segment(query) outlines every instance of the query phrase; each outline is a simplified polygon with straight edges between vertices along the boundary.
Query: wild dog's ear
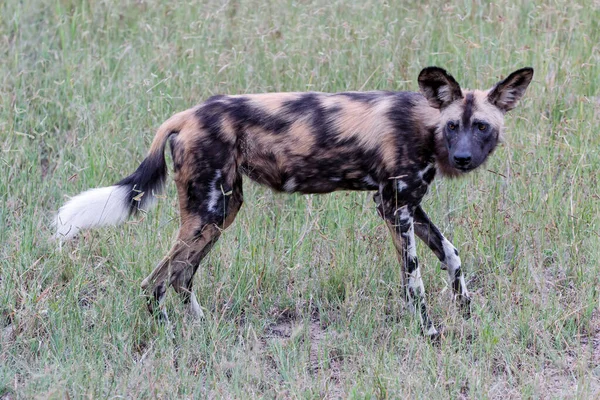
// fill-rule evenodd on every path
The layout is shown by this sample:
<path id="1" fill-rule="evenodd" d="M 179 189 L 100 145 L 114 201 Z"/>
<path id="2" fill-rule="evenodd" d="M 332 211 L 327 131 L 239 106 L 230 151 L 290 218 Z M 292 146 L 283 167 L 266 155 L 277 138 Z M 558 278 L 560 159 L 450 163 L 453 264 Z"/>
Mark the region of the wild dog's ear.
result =
<path id="1" fill-rule="evenodd" d="M 515 108 L 518 102 L 522 96 L 533 78 L 534 70 L 528 67 L 520 69 L 510 74 L 507 78 L 500 82 L 493 88 L 490 91 L 488 95 L 488 101 L 493 104 L 505 113 Z"/>
<path id="2" fill-rule="evenodd" d="M 420 73 L 418 79 L 419 86 L 422 93 L 428 101 L 431 107 L 439 109 L 443 109 L 444 108 L 456 100 L 461 99 L 463 96 L 460 86 L 452 76 L 443 69 L 438 67 L 426 67 Z"/>

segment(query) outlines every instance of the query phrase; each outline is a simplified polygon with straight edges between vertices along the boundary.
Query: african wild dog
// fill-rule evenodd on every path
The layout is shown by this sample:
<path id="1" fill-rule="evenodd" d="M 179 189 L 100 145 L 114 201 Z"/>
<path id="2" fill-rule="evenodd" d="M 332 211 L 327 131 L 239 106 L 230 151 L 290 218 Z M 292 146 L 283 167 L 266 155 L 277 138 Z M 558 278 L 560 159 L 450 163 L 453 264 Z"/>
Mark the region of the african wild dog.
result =
<path id="1" fill-rule="evenodd" d="M 193 108 L 174 115 L 159 128 L 146 158 L 134 173 L 112 186 L 89 190 L 71 199 L 59 211 L 56 217 L 57 237 L 71 239 L 80 229 L 120 223 L 139 210 L 148 208 L 164 184 L 167 171 L 164 155 L 167 140 L 170 145 L 180 206 L 181 225 L 176 242 L 168 254 L 141 284 L 149 296 L 149 310 L 166 319 L 162 303 L 168 285 L 172 285 L 182 297 L 192 315 L 200 318 L 203 314 L 192 290 L 193 277 L 200 263 L 218 239 L 222 231 L 232 223 L 243 202 L 242 174 L 277 191 L 307 193 L 326 193 L 338 190 L 361 190 L 376 191 L 374 198 L 379 215 L 384 219 L 392 235 L 402 270 L 405 297 L 413 310 L 417 310 L 425 334 L 432 336 L 439 334 L 427 313 L 424 288 L 416 255 L 414 233 L 423 240 L 442 262 L 442 268 L 448 270 L 455 297 L 468 314 L 470 299 L 461 270 L 461 262 L 456 249 L 429 219 L 419 204 L 438 170 L 444 176 L 459 176 L 480 166 L 495 148 L 502 135 L 504 114 L 516 106 L 533 77 L 533 68 L 517 70 L 488 91 L 466 91 L 443 69 L 430 67 L 422 70 L 418 79 L 421 93 L 408 92 L 282 93 L 246 95 L 216 96 Z"/>

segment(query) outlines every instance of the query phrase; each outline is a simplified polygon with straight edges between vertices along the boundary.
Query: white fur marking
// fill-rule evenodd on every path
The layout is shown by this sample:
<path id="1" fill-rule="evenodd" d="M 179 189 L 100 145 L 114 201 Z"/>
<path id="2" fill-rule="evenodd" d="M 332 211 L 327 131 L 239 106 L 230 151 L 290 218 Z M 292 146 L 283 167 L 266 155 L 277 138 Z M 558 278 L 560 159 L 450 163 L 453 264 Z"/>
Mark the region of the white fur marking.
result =
<path id="1" fill-rule="evenodd" d="M 412 289 L 416 291 L 418 289 L 420 292 L 420 296 L 424 296 L 425 292 L 421 274 L 420 270 L 420 266 L 416 269 L 410 274 L 409 279 L 408 286 Z"/>
<path id="2" fill-rule="evenodd" d="M 217 170 L 215 174 L 215 176 L 212 182 L 211 183 L 211 191 L 209 195 L 209 199 L 208 210 L 212 212 L 214 212 L 216 208 L 219 198 L 222 193 L 221 188 L 217 188 L 217 183 L 221 177 L 221 171 Z"/>
<path id="3" fill-rule="evenodd" d="M 129 214 L 129 207 L 127 203 L 130 190 L 127 186 L 111 186 L 88 190 L 72 198 L 63 206 L 59 210 L 54 220 L 54 225 L 56 229 L 55 237 L 61 240 L 70 240 L 82 229 L 120 224 L 126 220 Z"/>
<path id="4" fill-rule="evenodd" d="M 469 297 L 469 295 L 463 274 L 462 276 L 461 274 L 460 279 L 461 291 L 461 295 L 464 297 Z"/>
<path id="5" fill-rule="evenodd" d="M 190 295 L 190 301 L 188 307 L 188 311 L 190 315 L 193 319 L 200 319 L 204 318 L 204 314 L 200 306 L 194 293 L 192 292 Z"/>
<path id="6" fill-rule="evenodd" d="M 449 103 L 452 99 L 451 93 L 449 85 L 443 85 L 439 87 L 438 92 L 438 98 L 444 103 Z"/>
<path id="7" fill-rule="evenodd" d="M 286 181 L 283 187 L 284 191 L 291 193 L 295 191 L 297 187 L 297 185 L 296 181 L 294 177 L 292 177 Z"/>
<path id="8" fill-rule="evenodd" d="M 426 168 L 422 170 L 418 173 L 420 180 L 423 180 L 424 175 L 432 168 L 433 168 L 433 164 L 428 164 Z"/>
<path id="9" fill-rule="evenodd" d="M 400 211 L 400 216 L 401 220 L 412 220 L 412 218 L 408 210 L 408 206 L 403 206 L 399 208 L 398 211 Z"/>
<path id="10" fill-rule="evenodd" d="M 436 328 L 432 325 L 431 325 L 427 332 L 428 337 L 429 336 L 433 336 L 438 334 L 438 332 Z"/>
<path id="11" fill-rule="evenodd" d="M 400 192 L 404 191 L 408 186 L 405 182 L 401 180 L 397 180 L 397 191 Z"/>
<path id="12" fill-rule="evenodd" d="M 372 186 L 378 186 L 377 182 L 373 179 L 371 175 L 367 175 L 362 179 L 365 184 Z"/>
<path id="13" fill-rule="evenodd" d="M 414 237 L 414 225 L 411 217 L 409 224 L 410 222 L 410 225 L 407 234 L 407 247 L 408 255 L 411 259 L 415 260 L 417 256 L 416 249 L 416 245 Z"/>
<path id="14" fill-rule="evenodd" d="M 442 244 L 445 256 L 445 260 L 444 263 L 448 269 L 449 273 L 453 276 L 456 270 L 460 268 L 461 264 L 460 257 L 456 253 L 456 248 L 445 238 L 443 238 Z"/>
<path id="15" fill-rule="evenodd" d="M 457 253 L 456 248 L 445 238 L 443 238 L 442 245 L 444 250 L 445 258 L 444 264 L 446 265 L 450 278 L 453 282 L 455 279 L 455 275 L 457 270 L 461 269 L 461 260 Z M 459 278 L 461 289 L 461 295 L 464 297 L 469 297 L 469 295 L 463 275 L 461 274 Z"/>
<path id="16" fill-rule="evenodd" d="M 497 102 L 506 107 L 514 107 L 520 97 L 516 91 L 508 89 L 510 90 L 501 91 Z"/>
<path id="17" fill-rule="evenodd" d="M 410 214 L 407 206 L 400 207 L 400 219 L 403 221 L 407 221 L 409 225 L 405 238 L 407 247 L 407 255 L 412 261 L 417 259 L 416 245 L 414 233 L 414 227 L 413 218 Z M 418 267 L 409 275 L 408 284 L 409 288 L 415 290 L 419 290 L 421 295 L 425 294 L 424 285 L 421 276 L 420 267 Z"/>

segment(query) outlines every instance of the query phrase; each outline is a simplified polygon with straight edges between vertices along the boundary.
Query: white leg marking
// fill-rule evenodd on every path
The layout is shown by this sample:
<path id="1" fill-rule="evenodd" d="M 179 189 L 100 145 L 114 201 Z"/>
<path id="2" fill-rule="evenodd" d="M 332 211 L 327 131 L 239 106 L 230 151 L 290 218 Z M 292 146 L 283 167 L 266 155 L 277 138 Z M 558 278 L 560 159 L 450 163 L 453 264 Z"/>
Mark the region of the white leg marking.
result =
<path id="1" fill-rule="evenodd" d="M 445 260 L 444 264 L 446 265 L 451 282 L 453 285 L 456 278 L 456 273 L 461 267 L 461 260 L 459 256 L 456 248 L 444 237 L 442 243 L 443 247 L 445 256 Z M 461 296 L 469 297 L 469 295 L 462 272 L 459 278 L 461 290 Z"/>
<path id="2" fill-rule="evenodd" d="M 433 324 L 432 324 L 428 330 L 427 333 L 428 336 L 433 336 L 438 334 L 439 333 Z"/>
<path id="3" fill-rule="evenodd" d="M 192 292 L 190 295 L 190 301 L 188 305 L 188 312 L 193 319 L 200 319 L 204 318 L 204 314 L 200 306 L 194 293 Z"/>
<path id="4" fill-rule="evenodd" d="M 464 278 L 464 277 L 461 273 L 460 279 L 461 291 L 461 295 L 464 297 L 469 297 L 469 295 L 466 284 Z"/>
<path id="5" fill-rule="evenodd" d="M 416 292 L 418 291 L 420 294 L 424 294 L 424 286 L 420 270 L 420 267 L 416 267 L 418 268 L 410 274 L 409 279 L 408 286 Z"/>
<path id="6" fill-rule="evenodd" d="M 427 329 L 426 335 L 430 336 L 437 335 L 438 332 L 427 315 L 425 297 L 425 290 L 420 268 L 418 265 L 414 232 L 414 221 L 408 209 L 408 206 L 403 206 L 396 211 L 400 213 L 399 219 L 402 226 L 408 225 L 408 229 L 403 234 L 403 238 L 406 242 L 407 260 L 417 267 L 408 275 L 407 291 L 406 296 L 408 300 L 409 309 L 413 312 L 417 312 L 423 329 Z M 414 302 L 413 295 L 418 296 L 420 309 L 416 310 Z M 403 267 L 408 268 L 408 264 Z"/>
<path id="7" fill-rule="evenodd" d="M 157 305 L 158 311 L 161 315 L 164 321 L 165 325 L 170 325 L 170 321 L 166 312 L 164 304 L 166 296 L 166 292 L 165 291 L 157 300 Z"/>
<path id="8" fill-rule="evenodd" d="M 433 168 L 433 164 L 428 164 L 424 169 L 418 172 L 419 177 L 423 182 L 423 178 L 426 173 Z"/>
<path id="9" fill-rule="evenodd" d="M 208 210 L 212 212 L 216 210 L 217 203 L 221 195 L 223 194 L 221 188 L 216 186 L 222 175 L 221 170 L 217 170 L 214 178 L 211 184 L 211 190 L 209 194 Z"/>
<path id="10" fill-rule="evenodd" d="M 397 187 L 397 191 L 400 192 L 404 191 L 408 186 L 404 181 L 398 179 L 396 183 Z"/>
<path id="11" fill-rule="evenodd" d="M 443 238 L 442 244 L 445 256 L 445 260 L 444 263 L 448 269 L 448 271 L 451 275 L 452 278 L 456 270 L 460 268 L 461 262 L 457 249 L 445 238 Z"/>
<path id="12" fill-rule="evenodd" d="M 408 207 L 405 206 L 400 209 L 400 217 L 401 223 L 408 223 L 409 227 L 405 235 L 404 240 L 406 241 L 407 251 L 407 256 L 411 262 L 415 262 L 417 258 L 416 245 L 414 234 L 414 227 L 413 218 L 408 211 Z M 418 296 L 424 296 L 425 292 L 424 285 L 421 275 L 420 268 L 418 265 L 415 270 L 409 273 L 407 287 Z M 413 300 L 409 294 L 409 303 L 414 310 L 414 298 Z"/>
<path id="13" fill-rule="evenodd" d="M 408 206 L 403 206 L 401 207 L 395 211 L 395 214 L 400 213 L 400 220 L 403 221 L 408 221 L 412 226 L 413 220 L 413 219 L 408 210 Z"/>

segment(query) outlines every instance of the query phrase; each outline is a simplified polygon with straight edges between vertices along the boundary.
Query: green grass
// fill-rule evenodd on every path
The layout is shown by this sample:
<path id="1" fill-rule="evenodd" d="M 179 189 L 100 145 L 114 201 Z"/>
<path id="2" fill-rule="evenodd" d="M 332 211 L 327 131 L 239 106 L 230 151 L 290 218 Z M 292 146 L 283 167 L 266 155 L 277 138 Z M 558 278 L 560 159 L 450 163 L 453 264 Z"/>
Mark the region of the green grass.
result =
<path id="1" fill-rule="evenodd" d="M 138 398 L 591 398 L 600 393 L 600 188 L 599 181 L 600 8 L 597 1 L 507 2 L 454 1 L 447 3 L 348 1 L 216 1 L 6 0 L 0 8 L 0 398 Z M 436 180 L 423 207 L 459 249 L 473 296 L 473 318 L 465 321 L 453 306 L 445 272 L 421 242 L 418 249 L 432 315 L 447 331 L 439 345 L 430 345 L 401 300 L 399 269 L 388 233 L 377 216 L 369 193 L 341 193 L 325 196 L 283 196 L 246 182 L 244 208 L 196 275 L 194 288 L 207 316 L 205 323 L 187 323 L 177 297 L 169 293 L 167 305 L 175 330 L 175 342 L 147 314 L 139 284 L 169 248 L 179 222 L 173 182 L 169 182 L 167 198 L 141 222 L 90 232 L 58 251 L 51 241 L 50 216 L 67 198 L 87 188 L 109 185 L 133 171 L 143 159 L 156 128 L 169 116 L 214 94 L 274 91 L 417 90 L 416 77 L 422 67 L 434 64 L 448 69 L 464 87 L 487 88 L 518 67 L 533 66 L 537 72 L 522 104 L 507 117 L 507 140 L 485 167 L 461 180 Z"/>

